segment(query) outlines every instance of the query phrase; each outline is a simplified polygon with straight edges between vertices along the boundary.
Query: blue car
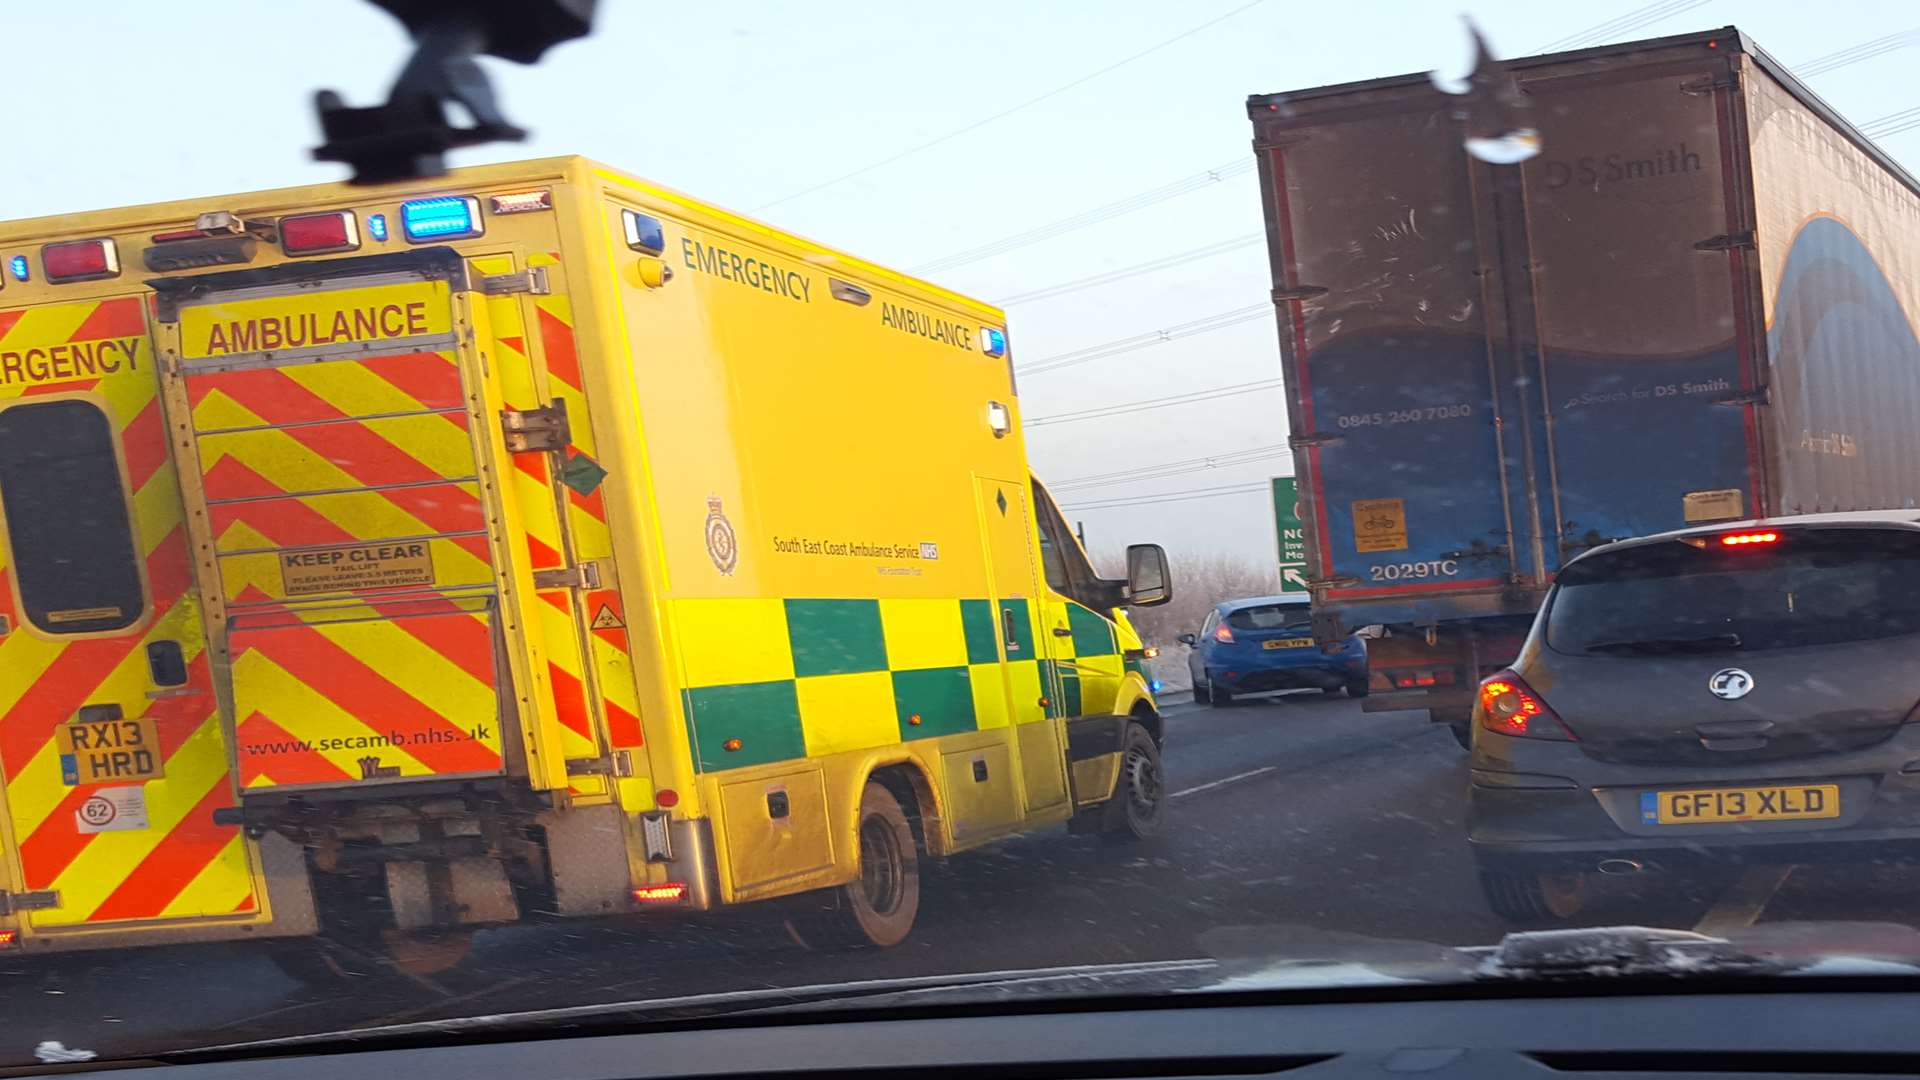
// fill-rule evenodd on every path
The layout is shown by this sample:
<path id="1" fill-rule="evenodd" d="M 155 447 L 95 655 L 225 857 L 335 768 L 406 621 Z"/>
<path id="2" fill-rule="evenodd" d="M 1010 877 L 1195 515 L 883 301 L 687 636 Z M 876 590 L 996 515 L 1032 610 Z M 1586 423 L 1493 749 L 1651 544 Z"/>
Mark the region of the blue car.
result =
<path id="1" fill-rule="evenodd" d="M 1364 639 L 1356 633 L 1324 650 L 1314 643 L 1307 598 L 1271 596 L 1223 601 L 1210 612 L 1197 633 L 1181 634 L 1177 640 L 1190 647 L 1188 660 L 1196 702 L 1218 705 L 1229 703 L 1236 694 L 1313 687 L 1331 695 L 1344 689 L 1349 697 L 1365 697 L 1368 691 L 1368 665 Z"/>

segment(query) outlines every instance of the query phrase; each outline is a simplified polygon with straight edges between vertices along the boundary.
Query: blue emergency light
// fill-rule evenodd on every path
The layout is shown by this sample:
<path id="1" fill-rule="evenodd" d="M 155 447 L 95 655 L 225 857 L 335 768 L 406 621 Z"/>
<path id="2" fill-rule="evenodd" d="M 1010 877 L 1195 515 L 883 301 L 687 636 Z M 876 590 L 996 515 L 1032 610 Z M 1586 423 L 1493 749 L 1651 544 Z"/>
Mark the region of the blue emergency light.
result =
<path id="1" fill-rule="evenodd" d="M 1006 337 L 1003 331 L 990 327 L 982 327 L 982 340 L 983 352 L 989 357 L 997 358 L 1006 355 L 1007 345 Z"/>
<path id="2" fill-rule="evenodd" d="M 1162 682 L 1157 679 L 1150 681 L 1150 690 L 1155 693 L 1161 692 L 1163 686 Z"/>
<path id="3" fill-rule="evenodd" d="M 386 218 L 383 214 L 371 214 L 367 220 L 369 235 L 376 241 L 385 242 L 388 238 L 388 234 Z"/>
<path id="4" fill-rule="evenodd" d="M 411 243 L 474 237 L 481 235 L 483 231 L 477 198 L 467 196 L 451 196 L 409 201 L 402 204 L 400 210 L 404 234 Z"/>
<path id="5" fill-rule="evenodd" d="M 24 255 L 16 255 L 9 258 L 9 268 L 12 275 L 17 281 L 24 282 L 28 281 L 30 274 L 28 257 Z"/>

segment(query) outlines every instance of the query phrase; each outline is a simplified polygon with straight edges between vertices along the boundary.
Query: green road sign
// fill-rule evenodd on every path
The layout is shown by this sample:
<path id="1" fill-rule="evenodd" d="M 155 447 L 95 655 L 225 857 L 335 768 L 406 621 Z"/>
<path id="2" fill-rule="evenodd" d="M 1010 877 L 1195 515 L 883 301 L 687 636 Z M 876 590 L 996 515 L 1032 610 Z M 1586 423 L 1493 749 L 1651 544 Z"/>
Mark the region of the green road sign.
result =
<path id="1" fill-rule="evenodd" d="M 1272 478 L 1272 494 L 1283 592 L 1307 592 L 1306 569 L 1307 560 L 1303 528 L 1299 514 L 1295 477 L 1287 476 Z"/>

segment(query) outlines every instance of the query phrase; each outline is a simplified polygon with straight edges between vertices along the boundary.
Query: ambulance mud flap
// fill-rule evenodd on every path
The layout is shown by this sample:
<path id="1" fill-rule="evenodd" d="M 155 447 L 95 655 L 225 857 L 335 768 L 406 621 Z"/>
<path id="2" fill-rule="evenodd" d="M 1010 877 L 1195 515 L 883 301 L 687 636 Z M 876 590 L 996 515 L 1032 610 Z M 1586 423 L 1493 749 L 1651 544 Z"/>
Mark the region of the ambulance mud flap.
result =
<path id="1" fill-rule="evenodd" d="M 429 249 L 153 281 L 168 409 L 183 444 L 183 483 L 208 610 L 235 731 L 235 763 L 244 794 L 372 788 L 417 781 L 478 780 L 525 772 L 531 749 L 521 741 L 514 692 L 545 666 L 520 611 L 532 588 L 525 566 L 513 566 L 510 493 L 500 477 L 499 391 L 478 352 L 485 336 L 485 305 L 474 301 L 465 261 L 449 249 Z"/>
<path id="2" fill-rule="evenodd" d="M 1075 806 L 1084 808 L 1100 805 L 1111 795 L 1118 772 L 1119 755 L 1125 743 L 1127 729 L 1133 718 L 1123 715 L 1094 715 L 1074 719 L 1067 722 L 1068 758 Z"/>

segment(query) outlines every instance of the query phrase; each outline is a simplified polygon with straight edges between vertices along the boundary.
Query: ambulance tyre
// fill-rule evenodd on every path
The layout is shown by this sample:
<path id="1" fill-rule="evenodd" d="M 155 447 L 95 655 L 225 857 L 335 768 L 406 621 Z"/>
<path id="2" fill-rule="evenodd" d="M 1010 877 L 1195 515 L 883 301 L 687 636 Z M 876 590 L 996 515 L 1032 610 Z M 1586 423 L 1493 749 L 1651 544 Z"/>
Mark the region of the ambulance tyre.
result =
<path id="1" fill-rule="evenodd" d="M 1136 722 L 1129 722 L 1122 740 L 1120 772 L 1114 792 L 1104 807 L 1101 828 L 1103 840 L 1111 842 L 1131 842 L 1149 839 L 1158 833 L 1164 817 L 1166 793 L 1158 745 L 1144 726 Z"/>
<path id="2" fill-rule="evenodd" d="M 343 948 L 328 940 L 319 938 L 300 938 L 274 944 L 266 949 L 266 956 L 280 972 L 302 986 L 325 987 L 370 977 L 378 974 L 378 967 L 364 954 Z"/>
<path id="3" fill-rule="evenodd" d="M 878 781 L 869 781 L 862 795 L 858 829 L 859 868 L 855 880 L 828 893 L 830 908 L 793 916 L 786 924 L 790 935 L 802 946 L 823 951 L 891 947 L 903 941 L 912 929 L 921 899 L 919 858 L 912 827 L 894 794 Z"/>

